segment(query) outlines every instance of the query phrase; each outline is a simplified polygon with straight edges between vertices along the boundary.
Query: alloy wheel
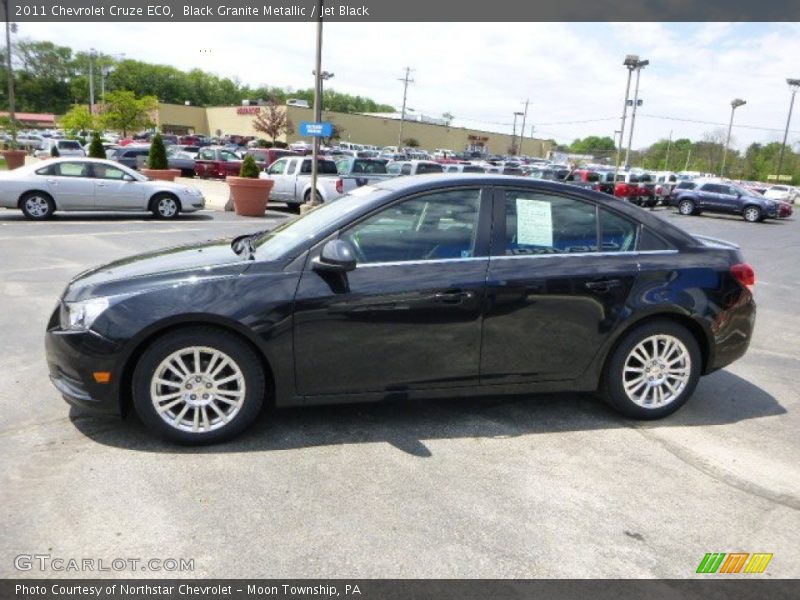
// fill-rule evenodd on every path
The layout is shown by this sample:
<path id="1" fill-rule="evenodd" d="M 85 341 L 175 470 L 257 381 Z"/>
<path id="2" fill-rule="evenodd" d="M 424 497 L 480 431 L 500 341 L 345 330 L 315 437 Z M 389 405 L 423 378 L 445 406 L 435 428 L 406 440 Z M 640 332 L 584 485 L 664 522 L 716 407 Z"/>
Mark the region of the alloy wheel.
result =
<path id="1" fill-rule="evenodd" d="M 48 215 L 50 208 L 46 198 L 39 196 L 31 196 L 25 200 L 25 208 L 30 215 L 35 218 L 42 218 Z"/>
<path id="2" fill-rule="evenodd" d="M 238 414 L 245 400 L 246 388 L 244 376 L 240 367 L 230 356 L 219 350 L 203 346 L 190 346 L 172 353 L 159 363 L 153 375 L 150 386 L 151 400 L 157 414 L 169 425 L 178 430 L 196 433 L 212 431 L 224 427 Z"/>
<path id="3" fill-rule="evenodd" d="M 177 205 L 174 199 L 167 197 L 163 197 L 158 201 L 157 208 L 158 211 L 161 216 L 167 218 L 174 216 L 177 212 Z"/>
<path id="4" fill-rule="evenodd" d="M 691 375 L 691 359 L 689 351 L 681 340 L 671 335 L 659 334 L 645 338 L 630 351 L 624 363 L 622 375 L 623 379 L 623 387 L 628 398 L 638 406 L 648 409 L 660 408 L 674 402 L 686 387 Z"/>

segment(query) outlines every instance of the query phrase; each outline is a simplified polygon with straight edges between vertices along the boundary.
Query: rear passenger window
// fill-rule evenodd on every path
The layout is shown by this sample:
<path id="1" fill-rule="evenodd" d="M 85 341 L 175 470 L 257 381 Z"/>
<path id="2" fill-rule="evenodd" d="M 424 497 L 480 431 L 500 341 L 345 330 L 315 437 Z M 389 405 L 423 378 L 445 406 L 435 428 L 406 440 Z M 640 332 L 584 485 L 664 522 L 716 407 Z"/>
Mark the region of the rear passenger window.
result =
<path id="1" fill-rule="evenodd" d="M 650 251 L 669 250 L 673 249 L 672 246 L 656 235 L 647 228 L 643 228 L 640 235 L 638 251 Z"/>
<path id="2" fill-rule="evenodd" d="M 570 198 L 520 190 L 511 190 L 506 193 L 506 220 L 505 247 L 501 254 L 510 255 L 594 252 L 598 250 L 598 236 L 597 207 L 591 204 Z"/>
<path id="3" fill-rule="evenodd" d="M 636 224 L 610 211 L 603 209 L 598 209 L 600 218 L 601 252 L 631 252 L 636 250 L 637 227 Z"/>

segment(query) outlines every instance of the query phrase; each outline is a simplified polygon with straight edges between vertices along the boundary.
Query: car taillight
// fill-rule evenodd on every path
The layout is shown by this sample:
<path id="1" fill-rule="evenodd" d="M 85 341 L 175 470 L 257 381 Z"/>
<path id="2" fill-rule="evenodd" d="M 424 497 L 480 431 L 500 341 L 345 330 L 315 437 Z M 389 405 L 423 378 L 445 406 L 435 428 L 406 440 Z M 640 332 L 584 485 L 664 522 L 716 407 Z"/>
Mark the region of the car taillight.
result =
<path id="1" fill-rule="evenodd" d="M 344 187 L 342 178 L 338 178 L 336 182 L 335 187 L 337 193 L 343 193 L 343 189 Z"/>
<path id="2" fill-rule="evenodd" d="M 731 267 L 730 271 L 734 278 L 749 290 L 752 292 L 755 285 L 755 273 L 753 267 L 746 263 L 739 263 L 741 264 L 736 264 Z"/>

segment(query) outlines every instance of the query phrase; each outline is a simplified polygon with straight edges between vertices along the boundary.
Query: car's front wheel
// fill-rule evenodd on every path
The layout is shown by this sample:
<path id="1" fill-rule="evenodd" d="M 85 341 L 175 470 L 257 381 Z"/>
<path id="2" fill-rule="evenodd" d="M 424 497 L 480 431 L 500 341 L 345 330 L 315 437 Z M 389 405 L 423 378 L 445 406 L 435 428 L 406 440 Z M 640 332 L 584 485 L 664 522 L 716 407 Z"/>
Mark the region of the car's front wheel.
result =
<path id="1" fill-rule="evenodd" d="M 673 413 L 685 403 L 692 394 L 698 382 L 701 370 L 701 353 L 696 339 L 685 327 L 670 321 L 660 320 L 647 323 L 635 328 L 623 337 L 608 360 L 603 375 L 600 391 L 605 400 L 615 409 L 627 416 L 638 419 L 657 419 Z"/>
<path id="2" fill-rule="evenodd" d="M 55 210 L 55 204 L 52 198 L 47 194 L 40 192 L 31 192 L 24 195 L 20 202 L 20 207 L 25 217 L 32 220 L 45 220 L 51 218 Z"/>
<path id="3" fill-rule="evenodd" d="M 212 327 L 195 327 L 168 334 L 156 340 L 144 352 L 135 367 L 132 384 L 133 401 L 138 415 L 151 430 L 172 441 L 185 444 L 201 444 L 218 442 L 233 438 L 247 428 L 255 419 L 263 403 L 265 388 L 264 374 L 259 359 L 250 347 L 235 335 Z"/>
<path id="4" fill-rule="evenodd" d="M 169 194 L 160 194 L 151 199 L 151 210 L 156 217 L 162 219 L 171 219 L 175 218 L 179 215 L 181 207 L 179 201 L 173 196 Z"/>

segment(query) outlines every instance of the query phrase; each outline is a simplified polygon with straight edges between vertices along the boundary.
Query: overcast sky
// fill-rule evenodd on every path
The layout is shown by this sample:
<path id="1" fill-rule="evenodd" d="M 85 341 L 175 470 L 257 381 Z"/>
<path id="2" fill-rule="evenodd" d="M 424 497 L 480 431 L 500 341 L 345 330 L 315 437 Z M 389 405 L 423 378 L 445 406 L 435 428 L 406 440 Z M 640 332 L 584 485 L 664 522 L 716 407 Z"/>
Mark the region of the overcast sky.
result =
<path id="1" fill-rule="evenodd" d="M 454 124 L 510 133 L 514 111 L 522 110 L 522 100 L 530 98 L 528 124 L 536 127 L 533 135 L 565 142 L 588 135 L 611 135 L 619 127 L 627 73 L 621 62 L 631 52 L 651 61 L 641 74 L 640 97 L 645 101 L 637 117 L 633 147 L 642 147 L 667 136 L 701 138 L 704 133 L 727 125 L 732 98 L 744 98 L 748 104 L 737 109 L 733 133 L 735 146 L 781 140 L 791 96 L 785 78 L 800 78 L 800 24 L 654 23 L 366 23 L 325 23 L 322 69 L 336 73 L 328 87 L 401 107 L 403 67 L 411 66 L 415 83 L 409 87 L 408 106 L 436 117 L 447 111 L 457 116 Z M 101 52 L 188 69 L 197 67 L 253 85 L 265 84 L 298 88 L 313 87 L 315 24 L 233 23 L 229 24 L 161 23 L 93 24 L 19 23 L 19 36 L 49 40 L 83 51 L 92 46 Z M 796 112 L 789 141 L 800 142 L 800 107 Z"/>

